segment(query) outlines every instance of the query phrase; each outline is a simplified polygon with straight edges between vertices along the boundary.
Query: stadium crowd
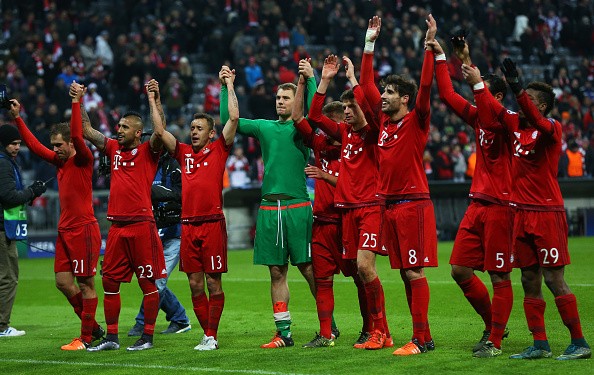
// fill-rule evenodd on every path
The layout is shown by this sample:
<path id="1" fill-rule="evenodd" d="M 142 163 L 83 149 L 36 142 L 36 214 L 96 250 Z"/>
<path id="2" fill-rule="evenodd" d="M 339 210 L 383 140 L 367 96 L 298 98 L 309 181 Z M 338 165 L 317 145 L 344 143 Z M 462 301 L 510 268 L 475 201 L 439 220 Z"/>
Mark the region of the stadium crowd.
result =
<path id="1" fill-rule="evenodd" d="M 296 81 L 298 59 L 310 57 L 318 78 L 323 60 L 330 53 L 351 56 L 358 74 L 366 21 L 375 13 L 383 17 L 385 30 L 378 41 L 378 52 L 374 66 L 376 82 L 392 72 L 403 73 L 418 81 L 423 53 L 424 20 L 429 11 L 439 16 L 441 40 L 447 40 L 457 28 L 466 28 L 473 61 L 482 72 L 499 72 L 499 63 L 506 56 L 517 58 L 526 77 L 542 80 L 554 86 L 558 104 L 553 116 L 563 122 L 564 142 L 559 177 L 593 176 L 594 172 L 594 149 L 591 144 L 594 133 L 594 77 L 592 3 L 587 0 L 563 1 L 484 0 L 414 1 L 322 1 L 222 0 L 169 2 L 156 0 L 72 1 L 47 0 L 36 2 L 2 1 L 0 81 L 7 84 L 9 95 L 22 103 L 22 114 L 43 144 L 49 144 L 49 125 L 69 118 L 68 86 L 75 80 L 90 88 L 84 100 L 94 128 L 107 135 L 113 134 L 121 115 L 130 109 L 148 115 L 143 85 L 153 77 L 163 85 L 163 98 L 169 129 L 182 140 L 193 113 L 203 111 L 218 117 L 220 86 L 216 74 L 222 62 L 237 69 L 237 93 L 242 117 L 274 118 L 273 106 L 275 89 L 279 84 Z M 435 87 L 432 91 L 431 130 L 424 159 L 429 179 L 461 181 L 472 177 L 475 162 L 474 133 L 440 101 Z M 258 141 L 238 135 L 237 149 L 229 163 L 230 182 L 235 186 L 261 182 L 263 169 Z M 23 152 L 22 165 L 31 171 L 26 177 L 48 180 L 54 172 L 32 155 Z M 472 92 L 463 81 L 459 60 L 452 54 L 448 66 L 456 91 L 471 99 Z M 336 99 L 349 84 L 343 71 L 328 89 L 328 101 Z M 95 176 L 95 188 L 108 187 L 103 177 Z M 509 95 L 505 104 L 508 108 L 516 108 Z M 0 120 L 8 120 L 5 113 L 0 113 Z"/>

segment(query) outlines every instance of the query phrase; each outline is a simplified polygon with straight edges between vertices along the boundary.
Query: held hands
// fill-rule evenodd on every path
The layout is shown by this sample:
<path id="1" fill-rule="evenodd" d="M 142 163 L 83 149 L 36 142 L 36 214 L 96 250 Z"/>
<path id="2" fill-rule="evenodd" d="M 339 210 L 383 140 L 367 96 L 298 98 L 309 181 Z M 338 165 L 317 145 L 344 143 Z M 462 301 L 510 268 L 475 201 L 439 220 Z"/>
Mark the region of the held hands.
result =
<path id="1" fill-rule="evenodd" d="M 330 80 L 331 79 L 338 73 L 339 68 L 338 57 L 334 55 L 330 55 L 324 60 L 324 64 L 322 70 L 322 79 Z"/>
<path id="2" fill-rule="evenodd" d="M 69 91 L 69 94 L 72 99 L 72 102 L 76 103 L 79 102 L 86 92 L 86 90 L 85 86 L 75 81 L 71 83 Z"/>
<path id="3" fill-rule="evenodd" d="M 436 39 L 431 40 L 433 41 L 425 41 L 425 49 L 431 48 L 436 56 L 439 55 L 444 54 L 443 48 L 441 46 Z"/>
<path id="4" fill-rule="evenodd" d="M 146 83 L 145 86 L 147 94 L 149 100 L 158 100 L 159 98 L 159 86 L 158 82 L 154 79 L 152 79 Z"/>
<path id="5" fill-rule="evenodd" d="M 228 75 L 233 74 L 234 76 L 234 70 L 232 71 L 229 67 L 229 66 L 223 65 L 221 68 L 220 72 L 219 70 L 219 80 L 221 84 L 221 85 L 226 86 L 226 81 L 225 79 Z"/>
<path id="6" fill-rule="evenodd" d="M 426 34 L 426 40 L 424 41 L 429 42 L 434 40 L 437 32 L 437 27 L 436 22 L 432 15 L 430 14 L 429 13 L 426 23 L 428 27 Z"/>
<path id="7" fill-rule="evenodd" d="M 467 82 L 470 86 L 473 86 L 478 83 L 482 82 L 481 74 L 479 68 L 464 64 L 462 66 L 462 72 L 463 76 Z"/>
<path id="8" fill-rule="evenodd" d="M 520 80 L 518 71 L 517 71 L 515 63 L 509 58 L 505 58 L 501 66 L 501 70 L 503 73 L 509 86 L 514 94 L 517 95 L 522 91 L 523 87 L 522 81 Z"/>
<path id="9" fill-rule="evenodd" d="M 228 69 L 223 72 L 219 74 L 219 78 L 223 80 L 225 86 L 233 86 L 236 75 L 235 73 L 235 69 L 231 70 L 232 69 Z"/>
<path id="10" fill-rule="evenodd" d="M 33 182 L 28 188 L 33 194 L 34 198 L 41 196 L 47 189 L 46 184 L 42 181 L 38 180 Z"/>
<path id="11" fill-rule="evenodd" d="M 300 75 L 301 75 L 306 79 L 314 76 L 313 67 L 312 69 L 311 63 L 311 59 L 309 58 L 305 58 L 307 59 L 302 59 L 299 61 L 299 65 L 298 70 Z"/>
<path id="12" fill-rule="evenodd" d="M 469 48 L 467 43 L 465 39 L 467 36 L 467 30 L 463 29 L 458 30 L 451 39 L 451 41 L 455 55 L 465 64 L 470 65 L 470 61 Z"/>
<path id="13" fill-rule="evenodd" d="M 9 100 L 10 106 L 9 113 L 12 118 L 15 119 L 19 117 L 20 117 L 20 110 L 21 106 L 19 102 L 15 99 L 11 99 Z"/>

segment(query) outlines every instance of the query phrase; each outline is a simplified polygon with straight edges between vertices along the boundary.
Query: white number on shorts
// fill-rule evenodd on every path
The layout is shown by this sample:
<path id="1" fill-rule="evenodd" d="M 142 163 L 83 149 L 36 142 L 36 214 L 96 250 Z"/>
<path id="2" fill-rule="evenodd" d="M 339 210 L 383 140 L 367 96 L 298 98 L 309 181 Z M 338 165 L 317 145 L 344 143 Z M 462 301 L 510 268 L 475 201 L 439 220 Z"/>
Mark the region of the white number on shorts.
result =
<path id="1" fill-rule="evenodd" d="M 417 262 L 416 250 L 412 249 L 410 249 L 408 253 L 409 257 L 409 263 L 412 264 L 416 264 Z"/>
<path id="2" fill-rule="evenodd" d="M 84 269 L 84 261 L 82 258 L 80 261 L 75 259 L 74 261 L 73 259 L 74 267 L 74 272 L 75 274 L 79 273 L 83 273 Z M 79 267 L 80 264 L 80 269 Z"/>
<path id="3" fill-rule="evenodd" d="M 554 259 L 552 263 L 555 264 L 557 263 L 559 257 L 559 253 L 557 248 L 552 248 L 548 250 L 544 248 L 539 251 L 542 253 L 544 253 L 543 264 L 549 264 L 551 263 L 549 259 L 549 257 Z"/>
<path id="4" fill-rule="evenodd" d="M 150 265 L 146 265 L 145 267 L 141 266 L 137 266 L 140 271 L 138 277 L 139 278 L 152 278 L 154 274 L 153 275 L 152 266 Z M 145 272 L 146 270 L 146 274 L 145 276 Z"/>
<path id="5" fill-rule="evenodd" d="M 363 235 L 365 238 L 364 242 L 362 246 L 364 248 L 376 248 L 377 244 L 377 242 L 376 238 L 377 234 L 372 233 L 372 234 L 367 233 L 363 233 Z"/>
<path id="6" fill-rule="evenodd" d="M 28 231 L 27 230 L 27 224 L 25 223 L 23 224 L 17 224 L 15 233 L 17 237 L 18 236 L 27 236 Z"/>
<path id="7" fill-rule="evenodd" d="M 222 269 L 221 255 L 217 255 L 215 258 L 215 256 L 211 256 L 211 268 L 214 270 L 218 270 Z M 216 257 L 216 261 L 215 260 Z M 215 265 L 216 262 L 216 266 Z"/>
<path id="8" fill-rule="evenodd" d="M 496 268 L 501 268 L 505 265 L 505 261 L 503 257 L 504 253 L 496 253 L 496 259 L 498 263 L 496 266 Z"/>

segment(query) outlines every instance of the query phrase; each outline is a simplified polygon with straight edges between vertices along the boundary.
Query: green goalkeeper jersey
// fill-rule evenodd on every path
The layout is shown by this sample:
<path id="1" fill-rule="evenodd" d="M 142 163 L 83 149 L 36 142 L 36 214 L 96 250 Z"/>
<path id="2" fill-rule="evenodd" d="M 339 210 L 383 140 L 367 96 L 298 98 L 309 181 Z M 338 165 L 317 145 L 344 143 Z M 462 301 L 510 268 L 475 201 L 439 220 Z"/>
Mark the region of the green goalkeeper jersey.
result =
<path id="1" fill-rule="evenodd" d="M 285 195 L 299 199 L 309 199 L 306 188 L 304 168 L 306 167 L 309 157 L 309 150 L 304 144 L 301 136 L 294 126 L 292 120 L 285 121 L 257 119 L 255 120 L 240 118 L 238 125 L 237 132 L 244 135 L 251 136 L 258 139 L 261 147 L 264 165 L 264 174 L 262 186 L 262 197 L 265 198 L 269 195 Z M 223 85 L 220 97 L 220 115 L 221 123 L 225 124 L 229 117 L 227 104 L 228 96 L 227 88 Z M 307 102 L 309 106 L 317 89 L 315 78 L 311 77 L 307 81 Z"/>

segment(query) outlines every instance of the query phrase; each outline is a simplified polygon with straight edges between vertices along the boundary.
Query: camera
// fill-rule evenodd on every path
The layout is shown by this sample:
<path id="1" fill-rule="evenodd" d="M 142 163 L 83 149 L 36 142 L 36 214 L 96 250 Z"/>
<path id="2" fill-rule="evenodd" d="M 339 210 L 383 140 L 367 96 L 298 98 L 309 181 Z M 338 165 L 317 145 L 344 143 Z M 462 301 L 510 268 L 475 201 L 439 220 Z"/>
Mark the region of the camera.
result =
<path id="1" fill-rule="evenodd" d="M 177 224 L 179 224 L 181 220 L 181 203 L 172 201 L 162 203 L 155 207 L 153 211 L 157 227 L 158 228 L 162 228 Z"/>
<path id="2" fill-rule="evenodd" d="M 6 109 L 9 110 L 11 109 L 11 104 L 10 100 L 8 96 L 7 88 L 5 84 L 0 84 L 0 108 Z"/>

